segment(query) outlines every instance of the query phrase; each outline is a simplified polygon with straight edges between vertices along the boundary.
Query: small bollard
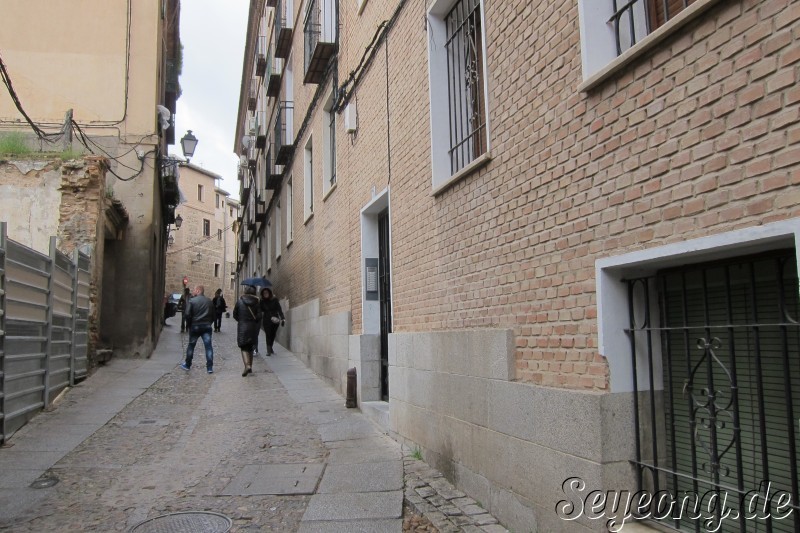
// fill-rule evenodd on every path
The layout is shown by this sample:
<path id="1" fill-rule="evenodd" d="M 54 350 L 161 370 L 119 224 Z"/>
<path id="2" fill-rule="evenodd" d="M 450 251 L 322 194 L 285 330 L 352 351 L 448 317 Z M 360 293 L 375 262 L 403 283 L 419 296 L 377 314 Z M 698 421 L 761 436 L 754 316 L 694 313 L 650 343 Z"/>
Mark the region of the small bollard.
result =
<path id="1" fill-rule="evenodd" d="M 347 376 L 346 395 L 346 408 L 353 408 L 357 407 L 357 379 L 356 368 L 352 368 L 347 370 L 346 374 Z"/>

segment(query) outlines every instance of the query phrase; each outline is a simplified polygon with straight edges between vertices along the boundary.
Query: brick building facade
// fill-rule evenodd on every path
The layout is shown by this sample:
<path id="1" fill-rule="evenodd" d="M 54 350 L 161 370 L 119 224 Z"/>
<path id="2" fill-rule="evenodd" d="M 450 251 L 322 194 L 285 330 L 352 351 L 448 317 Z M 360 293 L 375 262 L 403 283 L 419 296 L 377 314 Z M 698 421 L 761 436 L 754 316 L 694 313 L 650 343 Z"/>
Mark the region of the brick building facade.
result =
<path id="1" fill-rule="evenodd" d="M 800 6 L 788 0 L 697 0 L 688 4 L 639 0 L 619 7 L 611 1 L 538 2 L 430 1 L 292 2 L 287 20 L 285 0 L 272 7 L 252 1 L 236 148 L 243 156 L 243 214 L 239 266 L 249 274 L 257 264 L 291 303 L 285 342 L 301 359 L 343 391 L 345 369 L 357 367 L 361 408 L 374 411 L 395 437 L 421 449 L 424 457 L 514 530 L 600 530 L 606 521 L 584 517 L 566 523 L 553 509 L 565 497 L 564 480 L 577 475 L 592 490 L 751 490 L 768 478 L 798 501 L 794 421 L 800 389 L 794 378 L 800 346 L 797 270 L 800 227 L 800 146 L 798 77 Z M 331 59 L 309 56 L 326 36 L 307 42 L 313 16 L 334 22 Z M 279 91 L 267 94 L 286 21 L 294 22 L 290 49 L 280 58 Z M 291 139 L 275 141 L 279 102 L 292 102 Z M 263 112 L 263 151 L 256 149 L 260 129 L 242 149 L 249 118 Z M 284 166 L 274 165 L 275 145 L 291 144 Z M 759 435 L 768 429 L 790 437 L 787 444 Z M 268 67 L 259 74 L 259 51 Z M 685 519 L 672 527 L 693 527 Z"/>

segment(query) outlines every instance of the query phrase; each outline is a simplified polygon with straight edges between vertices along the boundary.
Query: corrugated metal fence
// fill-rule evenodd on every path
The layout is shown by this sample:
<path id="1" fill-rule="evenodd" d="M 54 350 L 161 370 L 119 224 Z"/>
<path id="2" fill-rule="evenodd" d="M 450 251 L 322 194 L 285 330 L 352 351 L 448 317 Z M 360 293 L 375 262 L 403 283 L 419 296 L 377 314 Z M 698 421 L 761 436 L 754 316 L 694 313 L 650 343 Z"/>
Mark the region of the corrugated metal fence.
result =
<path id="1" fill-rule="evenodd" d="M 38 412 L 49 405 L 61 391 L 87 375 L 87 352 L 90 270 L 90 257 L 76 250 L 74 260 L 59 252 L 55 246 L 55 237 L 50 238 L 50 255 L 42 254 L 7 238 L 6 223 L 0 223 L 0 427 L 0 442 L 4 441 Z"/>

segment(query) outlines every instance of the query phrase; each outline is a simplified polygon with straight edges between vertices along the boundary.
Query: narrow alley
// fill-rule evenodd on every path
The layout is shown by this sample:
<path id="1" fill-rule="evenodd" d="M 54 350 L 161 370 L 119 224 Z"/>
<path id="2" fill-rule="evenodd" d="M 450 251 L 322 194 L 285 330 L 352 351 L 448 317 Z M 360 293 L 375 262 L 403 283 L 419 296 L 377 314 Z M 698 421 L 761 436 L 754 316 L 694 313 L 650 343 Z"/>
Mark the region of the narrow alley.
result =
<path id="1" fill-rule="evenodd" d="M 214 334 L 215 374 L 205 373 L 201 341 L 195 352 L 196 365 L 188 372 L 178 368 L 188 337 L 179 333 L 174 318 L 162 334 L 157 348 L 149 360 L 115 359 L 63 396 L 53 408 L 38 415 L 0 448 L 0 529 L 11 531 L 226 531 L 309 531 L 399 531 L 403 530 L 404 472 L 408 499 L 417 504 L 420 515 L 406 511 L 406 530 L 434 531 L 431 521 L 442 531 L 505 531 L 495 520 L 407 449 L 405 461 L 400 447 L 357 410 L 344 408 L 344 399 L 282 347 L 274 357 L 256 359 L 253 374 L 242 379 L 240 354 L 235 345 L 234 321 L 225 321 L 222 332 Z"/>

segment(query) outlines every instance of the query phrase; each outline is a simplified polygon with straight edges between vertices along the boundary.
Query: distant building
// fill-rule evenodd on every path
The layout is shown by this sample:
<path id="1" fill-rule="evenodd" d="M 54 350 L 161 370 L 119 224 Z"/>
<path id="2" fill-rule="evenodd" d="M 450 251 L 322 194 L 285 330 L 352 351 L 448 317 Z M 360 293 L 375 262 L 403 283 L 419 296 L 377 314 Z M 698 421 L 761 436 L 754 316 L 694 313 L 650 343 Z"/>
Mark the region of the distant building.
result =
<path id="1" fill-rule="evenodd" d="M 180 292 L 184 289 L 183 280 L 188 278 L 188 288 L 203 284 L 208 296 L 221 287 L 226 295 L 231 289 L 231 265 L 234 255 L 235 234 L 233 230 L 233 223 L 238 215 L 238 202 L 229 199 L 229 193 L 217 187 L 217 182 L 221 176 L 192 164 L 180 163 L 179 168 L 179 187 L 185 199 L 175 210 L 176 218 L 180 215 L 182 222 L 179 230 L 171 229 L 167 253 L 166 288 L 168 293 Z"/>
<path id="2" fill-rule="evenodd" d="M 14 95 L 37 129 L 30 126 L 4 85 L 0 91 L 0 138 L 10 139 L 20 136 L 32 150 L 78 155 L 90 152 L 108 159 L 108 171 L 102 189 L 130 218 L 122 232 L 115 228 L 107 232 L 103 255 L 100 342 L 119 356 L 147 357 L 152 351 L 162 327 L 166 230 L 178 197 L 163 177 L 163 158 L 176 136 L 171 121 L 180 92 L 178 74 L 180 69 L 179 0 L 164 0 L 52 2 L 48 0 L 3 0 L 0 21 L 0 57 L 13 86 Z M 3 210 L 1 219 L 26 216 L 21 207 L 18 212 Z"/>

